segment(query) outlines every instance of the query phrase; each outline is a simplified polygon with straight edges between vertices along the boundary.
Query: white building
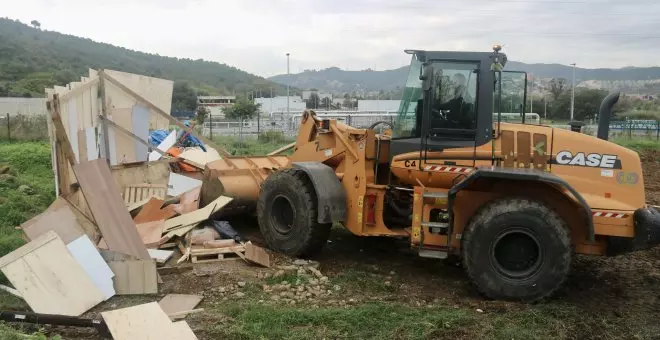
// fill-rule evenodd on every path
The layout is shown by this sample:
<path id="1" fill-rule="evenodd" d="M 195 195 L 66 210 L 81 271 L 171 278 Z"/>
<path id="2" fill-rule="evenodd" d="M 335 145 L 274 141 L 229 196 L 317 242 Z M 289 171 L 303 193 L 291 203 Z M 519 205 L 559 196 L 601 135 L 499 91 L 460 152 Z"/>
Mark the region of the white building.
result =
<path id="1" fill-rule="evenodd" d="M 7 113 L 11 116 L 21 115 L 30 116 L 38 116 L 47 114 L 46 105 L 46 98 L 30 98 L 8 97 L 0 97 L 0 117 L 4 117 Z"/>
<path id="2" fill-rule="evenodd" d="M 197 103 L 198 107 L 202 106 L 207 108 L 210 114 L 214 117 L 224 117 L 224 114 L 222 110 L 224 107 L 228 107 L 232 105 L 236 102 L 236 96 L 197 96 Z"/>
<path id="3" fill-rule="evenodd" d="M 287 112 L 287 96 L 277 96 L 273 98 L 255 98 L 254 101 L 257 104 L 261 104 L 261 111 L 269 113 L 276 112 Z M 299 97 L 295 97 L 291 96 L 289 99 L 289 111 L 302 111 L 306 109 L 306 105 L 304 101 Z"/>
<path id="4" fill-rule="evenodd" d="M 358 111 L 379 111 L 394 112 L 398 112 L 401 100 L 358 100 Z"/>

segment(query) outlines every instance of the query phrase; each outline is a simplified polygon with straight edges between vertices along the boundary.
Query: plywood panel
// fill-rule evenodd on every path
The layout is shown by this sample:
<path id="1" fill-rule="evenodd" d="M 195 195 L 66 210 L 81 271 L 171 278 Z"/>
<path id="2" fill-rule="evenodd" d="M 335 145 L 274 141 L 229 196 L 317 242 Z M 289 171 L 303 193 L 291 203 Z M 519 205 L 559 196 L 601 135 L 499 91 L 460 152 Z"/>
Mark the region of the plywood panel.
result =
<path id="1" fill-rule="evenodd" d="M 68 124 L 68 128 L 67 135 L 77 161 L 80 161 L 79 152 L 79 148 L 77 135 L 78 127 L 78 118 L 76 106 L 76 100 L 68 100 L 68 110 L 67 114 Z"/>
<path id="2" fill-rule="evenodd" d="M 190 213 L 178 216 L 167 220 L 165 224 L 164 231 L 169 231 L 178 227 L 187 226 L 195 224 L 203 221 L 209 218 L 213 214 L 232 201 L 232 198 L 224 196 L 220 196 L 205 207 L 197 210 Z"/>
<path id="3" fill-rule="evenodd" d="M 167 194 L 171 196 L 177 196 L 201 186 L 202 185 L 202 181 L 185 176 L 177 174 L 172 172 L 169 177 Z"/>
<path id="4" fill-rule="evenodd" d="M 176 215 L 176 213 L 171 205 L 165 207 L 161 209 L 164 201 L 156 198 L 153 198 L 143 206 L 139 213 L 138 213 L 134 219 L 135 224 L 140 224 L 153 221 L 164 220 L 168 219 Z"/>
<path id="5" fill-rule="evenodd" d="M 109 129 L 114 130 L 117 164 L 130 163 L 136 162 L 136 156 L 135 154 L 137 141 L 135 141 L 132 137 L 125 134 L 109 125 Z M 132 122 L 132 108 L 112 108 L 110 117 L 108 118 L 118 125 L 129 131 L 133 131 Z"/>
<path id="6" fill-rule="evenodd" d="M 119 168 L 113 168 L 112 171 L 113 177 L 120 188 L 124 188 L 138 184 L 162 184 L 165 188 L 168 182 L 170 170 L 169 163 L 152 163 L 145 166 L 144 164 L 137 166 L 127 166 Z"/>
<path id="7" fill-rule="evenodd" d="M 148 247 L 152 247 L 157 248 L 160 243 L 162 236 L 163 227 L 165 220 L 157 220 L 138 224 L 137 223 L 136 227 L 141 238 L 144 244 Z"/>
<path id="8" fill-rule="evenodd" d="M 149 260 L 135 260 L 113 261 L 109 261 L 108 264 L 115 275 L 113 279 L 115 291 L 117 295 L 152 294 L 158 293 L 157 284 L 157 278 L 156 265 L 155 261 L 150 258 Z"/>
<path id="9" fill-rule="evenodd" d="M 167 315 L 171 315 L 177 313 L 193 310 L 202 300 L 202 296 L 197 295 L 179 294 L 168 294 L 162 299 L 158 303 L 162 309 Z M 178 316 L 172 317 L 173 320 L 185 318 L 186 314 Z"/>
<path id="10" fill-rule="evenodd" d="M 138 234 L 133 221 L 127 211 L 116 183 L 112 180 L 112 176 L 104 158 L 91 161 L 83 162 L 74 166 L 75 173 L 92 213 L 109 249 L 135 256 L 141 259 L 150 259 L 147 251 Z"/>
<path id="11" fill-rule="evenodd" d="M 178 321 L 173 323 L 173 327 L 174 329 L 173 334 L 176 334 L 174 335 L 177 339 L 188 340 L 194 340 L 198 339 L 190 328 L 186 321 L 181 320 L 183 321 Z"/>
<path id="12" fill-rule="evenodd" d="M 23 231 L 29 240 L 34 240 L 52 230 L 60 237 L 66 245 L 85 234 L 82 228 L 79 224 L 76 216 L 73 210 L 63 198 L 60 197 L 43 213 L 36 218 L 30 220 L 22 225 Z"/>
<path id="13" fill-rule="evenodd" d="M 53 231 L 47 233 L 0 259 L 0 267 L 7 278 L 20 293 L 34 312 L 40 313 L 78 316 L 105 299 L 104 296 L 95 286 L 90 278 L 71 255 L 62 241 Z"/>
<path id="14" fill-rule="evenodd" d="M 173 332 L 179 328 L 174 327 L 168 316 L 155 301 L 151 303 L 111 311 L 103 312 L 101 314 L 114 340 L 165 340 L 172 339 L 187 340 L 184 338 L 180 338 Z"/>

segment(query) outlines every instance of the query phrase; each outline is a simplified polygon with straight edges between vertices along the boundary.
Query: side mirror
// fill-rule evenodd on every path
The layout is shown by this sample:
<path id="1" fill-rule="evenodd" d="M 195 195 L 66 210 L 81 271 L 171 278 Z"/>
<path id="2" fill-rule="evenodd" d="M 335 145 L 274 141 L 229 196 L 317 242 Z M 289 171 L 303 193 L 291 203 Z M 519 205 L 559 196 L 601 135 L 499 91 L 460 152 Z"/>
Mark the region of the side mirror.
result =
<path id="1" fill-rule="evenodd" d="M 422 73 L 420 76 L 420 80 L 422 80 L 422 90 L 427 91 L 433 88 L 433 84 L 434 76 L 433 78 L 434 70 L 433 65 L 430 63 L 425 63 L 423 66 Z"/>

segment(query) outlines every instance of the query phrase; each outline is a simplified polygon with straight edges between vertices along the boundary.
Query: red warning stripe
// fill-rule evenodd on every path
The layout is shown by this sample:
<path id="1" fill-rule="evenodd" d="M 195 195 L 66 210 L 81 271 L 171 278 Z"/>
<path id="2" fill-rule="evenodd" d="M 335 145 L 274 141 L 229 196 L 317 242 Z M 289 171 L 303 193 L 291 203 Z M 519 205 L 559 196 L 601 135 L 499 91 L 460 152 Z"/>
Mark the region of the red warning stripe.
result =
<path id="1" fill-rule="evenodd" d="M 625 218 L 629 216 L 628 214 L 620 213 L 616 213 L 601 211 L 592 211 L 592 216 L 595 217 L 617 218 Z"/>
<path id="2" fill-rule="evenodd" d="M 474 168 L 466 167 L 442 166 L 436 165 L 435 165 L 428 165 L 423 169 L 426 171 L 448 172 L 455 173 L 469 173 L 474 170 L 472 169 Z"/>

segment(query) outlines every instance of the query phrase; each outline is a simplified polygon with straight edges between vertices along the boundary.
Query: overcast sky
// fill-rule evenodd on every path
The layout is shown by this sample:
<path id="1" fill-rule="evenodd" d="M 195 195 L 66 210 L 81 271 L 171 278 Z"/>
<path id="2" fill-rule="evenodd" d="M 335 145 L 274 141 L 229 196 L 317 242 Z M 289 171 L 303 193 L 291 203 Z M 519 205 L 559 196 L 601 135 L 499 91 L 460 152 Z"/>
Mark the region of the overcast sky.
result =
<path id="1" fill-rule="evenodd" d="M 376 0 L 116 0 L 110 1 L 82 0 L 2 0 L 1 15 L 27 23 L 37 19 L 44 29 L 66 33 L 141 51 L 176 57 L 201 58 L 228 64 L 261 76 L 269 76 L 286 72 L 286 53 L 291 52 L 291 73 L 334 66 L 352 70 L 371 68 L 377 70 L 396 68 L 408 63 L 409 59 L 402 51 L 406 49 L 489 51 L 493 43 L 501 43 L 510 60 L 567 64 L 575 62 L 581 67 L 660 66 L 660 0 Z"/>

